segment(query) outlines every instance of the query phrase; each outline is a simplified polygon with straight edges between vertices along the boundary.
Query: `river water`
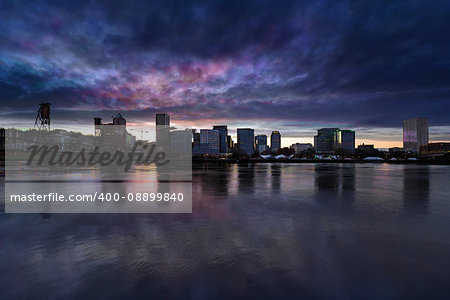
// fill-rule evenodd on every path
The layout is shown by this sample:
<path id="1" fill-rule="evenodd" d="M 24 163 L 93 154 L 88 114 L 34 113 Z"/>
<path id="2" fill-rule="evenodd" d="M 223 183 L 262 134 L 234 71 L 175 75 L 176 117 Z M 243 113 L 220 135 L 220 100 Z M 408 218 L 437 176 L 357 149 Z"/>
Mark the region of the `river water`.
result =
<path id="1" fill-rule="evenodd" d="M 315 163 L 293 164 L 272 163 L 193 165 L 193 214 L 0 214 L 0 276 L 1 298 L 116 298 L 127 297 L 200 299 L 223 298 L 363 298 L 369 299 L 392 298 L 447 298 L 450 292 L 450 166 Z"/>

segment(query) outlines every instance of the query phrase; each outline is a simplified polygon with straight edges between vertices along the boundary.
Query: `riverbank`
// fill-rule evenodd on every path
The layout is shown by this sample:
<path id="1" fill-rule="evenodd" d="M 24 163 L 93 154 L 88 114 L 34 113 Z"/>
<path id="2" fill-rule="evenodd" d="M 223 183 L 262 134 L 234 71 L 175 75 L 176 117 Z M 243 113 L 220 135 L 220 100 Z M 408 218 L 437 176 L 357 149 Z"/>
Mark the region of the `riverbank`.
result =
<path id="1" fill-rule="evenodd" d="M 450 165 L 450 160 L 424 160 L 420 159 L 416 160 L 386 160 L 382 159 L 380 160 L 348 159 L 344 160 L 332 159 L 236 159 L 214 158 L 205 158 L 193 157 L 192 163 L 202 163 L 206 162 L 217 163 L 240 163 L 244 162 L 251 163 L 291 163 L 295 164 L 310 163 L 335 163 L 356 164 L 379 163 L 398 164 L 413 164 L 436 165 Z"/>

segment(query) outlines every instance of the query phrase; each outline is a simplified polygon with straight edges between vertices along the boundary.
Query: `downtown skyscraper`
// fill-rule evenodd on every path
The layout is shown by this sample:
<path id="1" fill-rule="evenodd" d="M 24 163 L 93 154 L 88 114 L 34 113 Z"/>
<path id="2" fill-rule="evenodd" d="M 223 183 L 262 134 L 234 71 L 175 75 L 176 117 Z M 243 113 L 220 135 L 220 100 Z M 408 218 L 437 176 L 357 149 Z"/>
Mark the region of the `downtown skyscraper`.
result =
<path id="1" fill-rule="evenodd" d="M 403 147 L 405 152 L 419 153 L 420 149 L 420 146 L 426 146 L 429 142 L 429 131 L 428 118 L 414 118 L 412 119 L 403 120 Z"/>
<path id="2" fill-rule="evenodd" d="M 279 131 L 272 131 L 271 136 L 271 151 L 273 152 L 277 152 L 281 147 L 281 135 Z"/>
<path id="3" fill-rule="evenodd" d="M 256 136 L 255 137 L 255 141 L 256 151 L 260 152 L 258 153 L 262 153 L 268 150 L 267 142 L 267 136 L 265 135 L 258 135 Z"/>
<path id="4" fill-rule="evenodd" d="M 217 130 L 219 133 L 219 152 L 222 153 L 226 153 L 228 152 L 227 141 L 228 132 L 227 125 L 215 125 L 214 127 L 213 125 L 213 130 Z"/>
<path id="5" fill-rule="evenodd" d="M 248 128 L 238 128 L 237 131 L 237 147 L 238 151 L 249 156 L 253 155 L 255 151 L 254 142 L 254 129 Z"/>

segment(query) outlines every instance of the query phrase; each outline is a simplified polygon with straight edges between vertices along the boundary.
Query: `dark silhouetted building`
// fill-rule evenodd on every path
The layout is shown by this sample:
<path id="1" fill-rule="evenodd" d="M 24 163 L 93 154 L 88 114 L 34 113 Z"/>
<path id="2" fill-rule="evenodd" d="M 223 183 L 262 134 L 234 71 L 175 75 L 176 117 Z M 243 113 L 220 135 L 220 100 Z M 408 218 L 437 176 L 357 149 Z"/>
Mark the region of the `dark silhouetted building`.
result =
<path id="1" fill-rule="evenodd" d="M 213 130 L 217 130 L 219 133 L 219 152 L 222 153 L 227 153 L 228 151 L 227 142 L 228 130 L 226 125 L 215 125 L 214 127 L 213 125 Z"/>
<path id="2" fill-rule="evenodd" d="M 271 136 L 271 151 L 273 152 L 277 152 L 281 147 L 281 135 L 279 131 L 272 131 Z"/>
<path id="3" fill-rule="evenodd" d="M 437 142 L 435 143 L 430 143 L 426 145 L 421 146 L 420 149 L 420 154 L 427 155 L 434 154 L 432 155 L 443 154 L 450 154 L 450 143 L 446 142 Z"/>
<path id="4" fill-rule="evenodd" d="M 227 143 L 228 153 L 233 152 L 235 147 L 234 142 L 231 136 L 229 134 L 227 137 Z"/>
<path id="5" fill-rule="evenodd" d="M 400 153 L 404 153 L 404 149 L 400 147 L 392 147 L 388 149 L 390 154 Z"/>
<path id="6" fill-rule="evenodd" d="M 334 148 L 334 152 L 341 154 L 354 154 L 355 152 L 355 131 L 349 130 L 337 130 L 335 133 Z"/>
<path id="7" fill-rule="evenodd" d="M 317 154 L 333 153 L 335 148 L 335 140 L 336 132 L 340 129 L 338 128 L 323 128 L 318 130 L 318 134 L 314 137 L 314 146 Z"/>
<path id="8" fill-rule="evenodd" d="M 379 156 L 380 152 L 379 153 L 378 149 L 374 148 L 374 145 L 367 145 L 363 143 L 363 144 L 358 146 L 356 150 L 356 154 L 359 156 L 364 157 L 375 156 Z"/>
<path id="9" fill-rule="evenodd" d="M 156 125 L 159 126 L 170 126 L 170 116 L 168 114 L 164 113 L 160 113 L 156 114 Z"/>
<path id="10" fill-rule="evenodd" d="M 244 154 L 246 154 L 250 156 L 253 155 L 255 150 L 254 145 L 254 130 L 249 128 L 238 128 L 237 131 L 237 147 L 238 151 Z"/>
<path id="11" fill-rule="evenodd" d="M 278 154 L 286 155 L 287 156 L 295 154 L 295 150 L 289 147 L 285 147 L 278 149 Z"/>
<path id="12" fill-rule="evenodd" d="M 307 151 L 312 151 L 313 149 L 313 145 L 309 143 L 295 143 L 290 146 L 291 149 L 294 149 L 294 152 L 297 153 L 301 153 Z"/>
<path id="13" fill-rule="evenodd" d="M 420 147 L 428 144 L 429 140 L 429 133 L 428 118 L 414 118 L 412 119 L 403 120 L 403 147 L 405 152 L 419 153 Z"/>
<path id="14" fill-rule="evenodd" d="M 165 152 L 169 151 L 171 147 L 170 124 L 170 116 L 167 114 L 163 113 L 159 113 L 155 115 L 156 133 L 156 143 L 158 151 L 162 151 Z"/>
<path id="15" fill-rule="evenodd" d="M 112 123 L 102 123 L 102 118 L 96 117 L 94 119 L 94 126 L 107 125 L 117 125 L 126 126 L 126 119 L 120 114 L 122 113 L 118 113 L 117 115 L 112 118 Z"/>
<path id="16" fill-rule="evenodd" d="M 119 112 L 113 119 L 113 125 L 121 125 L 126 126 L 126 120 Z"/>
<path id="17" fill-rule="evenodd" d="M 200 132 L 200 145 L 202 154 L 215 154 L 213 155 L 219 154 L 220 150 L 220 144 L 219 140 L 220 134 L 218 130 L 205 129 L 201 129 Z"/>

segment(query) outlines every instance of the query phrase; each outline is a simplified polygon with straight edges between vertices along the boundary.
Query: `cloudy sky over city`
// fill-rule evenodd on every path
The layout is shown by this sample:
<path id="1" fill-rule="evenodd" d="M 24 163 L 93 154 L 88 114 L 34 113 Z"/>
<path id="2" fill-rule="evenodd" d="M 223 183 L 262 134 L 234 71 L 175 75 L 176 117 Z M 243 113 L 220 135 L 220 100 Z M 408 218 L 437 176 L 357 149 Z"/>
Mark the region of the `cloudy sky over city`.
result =
<path id="1" fill-rule="evenodd" d="M 450 140 L 450 34 L 450 1 L 442 1 L 278 1 L 83 1 L 14 1 L 0 0 L 0 69 L 1 121 L 3 126 L 32 126 L 39 102 L 51 102 L 54 126 L 77 128 L 90 125 L 94 116 L 101 116 L 105 121 L 120 110 L 132 127 L 153 124 L 155 112 L 168 112 L 172 121 L 206 129 L 215 124 L 228 124 L 233 130 L 237 127 L 253 127 L 258 134 L 280 129 L 282 136 L 310 140 L 318 127 L 336 127 L 356 129 L 358 141 L 374 141 L 378 146 L 401 145 L 401 119 L 422 116 L 430 118 L 432 140 Z"/>

